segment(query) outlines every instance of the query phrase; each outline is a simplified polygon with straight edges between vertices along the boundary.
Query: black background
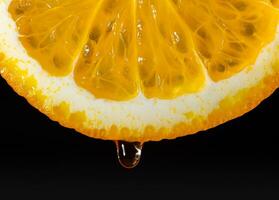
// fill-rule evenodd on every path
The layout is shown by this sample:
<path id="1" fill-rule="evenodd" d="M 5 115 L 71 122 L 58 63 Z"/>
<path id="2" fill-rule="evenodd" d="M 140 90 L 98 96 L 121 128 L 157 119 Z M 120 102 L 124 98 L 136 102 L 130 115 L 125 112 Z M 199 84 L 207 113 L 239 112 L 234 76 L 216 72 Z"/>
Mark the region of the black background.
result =
<path id="1" fill-rule="evenodd" d="M 183 195 L 183 200 L 190 196 L 206 198 L 211 195 L 215 197 L 220 196 L 226 199 L 279 199 L 279 157 L 278 153 L 279 133 L 279 117 L 279 91 L 276 92 L 255 109 L 242 117 L 205 132 L 169 141 L 154 142 L 146 143 L 144 147 L 142 160 L 139 166 L 132 170 L 123 169 L 117 161 L 114 142 L 91 139 L 72 130 L 61 127 L 58 123 L 52 121 L 32 107 L 21 97 L 14 93 L 4 80 L 0 78 L 0 169 L 0 196 L 5 195 L 10 198 L 17 195 L 21 197 L 25 195 L 29 197 L 38 195 L 38 199 L 55 199 L 59 197 L 63 198 L 68 196 L 80 199 L 84 196 L 89 196 L 91 200 L 98 195 L 134 198 L 139 196 L 149 198 L 169 195 L 173 197 L 177 195 Z"/>

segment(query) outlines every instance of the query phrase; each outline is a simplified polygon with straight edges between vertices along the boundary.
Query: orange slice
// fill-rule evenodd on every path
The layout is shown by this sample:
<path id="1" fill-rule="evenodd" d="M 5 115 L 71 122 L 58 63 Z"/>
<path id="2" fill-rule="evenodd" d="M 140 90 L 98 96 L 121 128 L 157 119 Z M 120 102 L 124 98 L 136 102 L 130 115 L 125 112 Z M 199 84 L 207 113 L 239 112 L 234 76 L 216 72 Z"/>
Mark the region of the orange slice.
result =
<path id="1" fill-rule="evenodd" d="M 241 115 L 253 108 L 274 91 L 278 86 L 279 16 L 278 1 L 262 0 L 214 0 L 210 1 L 198 0 L 136 0 L 132 1 L 122 0 L 3 0 L 0 4 L 0 69 L 2 75 L 14 89 L 34 106 L 54 120 L 89 136 L 97 138 L 114 140 L 141 141 L 168 139 L 186 135 L 210 128 Z"/>

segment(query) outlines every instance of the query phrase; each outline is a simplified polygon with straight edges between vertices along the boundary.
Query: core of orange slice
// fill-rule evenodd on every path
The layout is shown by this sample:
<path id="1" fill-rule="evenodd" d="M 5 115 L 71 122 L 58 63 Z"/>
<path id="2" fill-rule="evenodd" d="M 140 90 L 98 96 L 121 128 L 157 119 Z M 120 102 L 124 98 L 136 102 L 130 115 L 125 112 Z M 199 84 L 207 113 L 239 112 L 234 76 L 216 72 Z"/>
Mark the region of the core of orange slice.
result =
<path id="1" fill-rule="evenodd" d="M 14 89 L 34 106 L 51 118 L 66 126 L 92 137 L 113 140 L 142 141 L 168 139 L 190 134 L 207 129 L 239 116 L 252 109 L 278 87 L 279 19 L 278 1 L 265 0 L 134 0 L 2 0 L 0 4 L 0 69 L 2 75 Z"/>

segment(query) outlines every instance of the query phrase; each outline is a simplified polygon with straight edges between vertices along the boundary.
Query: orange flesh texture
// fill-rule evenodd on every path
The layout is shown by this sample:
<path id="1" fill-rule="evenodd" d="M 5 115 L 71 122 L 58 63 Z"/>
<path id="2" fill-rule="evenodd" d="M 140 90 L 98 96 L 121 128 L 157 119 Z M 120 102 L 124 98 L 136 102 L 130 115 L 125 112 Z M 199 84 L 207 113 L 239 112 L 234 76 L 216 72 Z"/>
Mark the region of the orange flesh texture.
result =
<path id="1" fill-rule="evenodd" d="M 53 76 L 62 77 L 73 74 L 76 84 L 92 93 L 95 97 L 121 101 L 128 100 L 137 96 L 140 91 L 148 98 L 170 99 L 189 93 L 197 92 L 203 88 L 206 79 L 205 72 L 215 83 L 228 78 L 254 63 L 262 48 L 274 39 L 278 20 L 278 12 L 276 8 L 279 4 L 277 0 L 184 0 L 88 0 L 13 0 L 9 7 L 9 11 L 17 26 L 20 40 L 30 56 L 39 62 L 43 69 Z"/>

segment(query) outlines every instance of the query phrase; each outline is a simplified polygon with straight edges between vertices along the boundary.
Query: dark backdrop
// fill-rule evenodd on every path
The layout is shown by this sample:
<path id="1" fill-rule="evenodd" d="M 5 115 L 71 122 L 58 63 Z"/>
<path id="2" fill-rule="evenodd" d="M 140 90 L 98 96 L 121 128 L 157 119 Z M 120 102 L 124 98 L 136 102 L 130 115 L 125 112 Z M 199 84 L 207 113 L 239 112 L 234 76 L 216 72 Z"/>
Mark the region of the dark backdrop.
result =
<path id="1" fill-rule="evenodd" d="M 255 109 L 242 117 L 205 132 L 190 136 L 168 141 L 145 143 L 142 161 L 138 167 L 132 170 L 125 170 L 117 162 L 114 142 L 91 139 L 72 130 L 61 127 L 58 123 L 52 121 L 32 107 L 21 97 L 20 97 L 0 78 L 0 188 L 0 197 L 5 194 L 11 197 L 15 195 L 23 196 L 27 194 L 33 196 L 39 195 L 40 199 L 47 199 L 60 196 L 64 197 L 69 196 L 79 198 L 88 194 L 93 199 L 97 194 L 110 195 L 117 197 L 128 197 L 133 200 L 136 195 L 148 198 L 152 195 L 156 197 L 168 195 L 174 196 L 179 194 L 185 197 L 193 196 L 206 198 L 210 195 L 221 196 L 225 195 L 224 199 L 249 199 L 257 197 L 261 199 L 279 199 L 276 195 L 279 191 L 279 172 L 278 138 L 279 91 L 276 92 Z"/>

